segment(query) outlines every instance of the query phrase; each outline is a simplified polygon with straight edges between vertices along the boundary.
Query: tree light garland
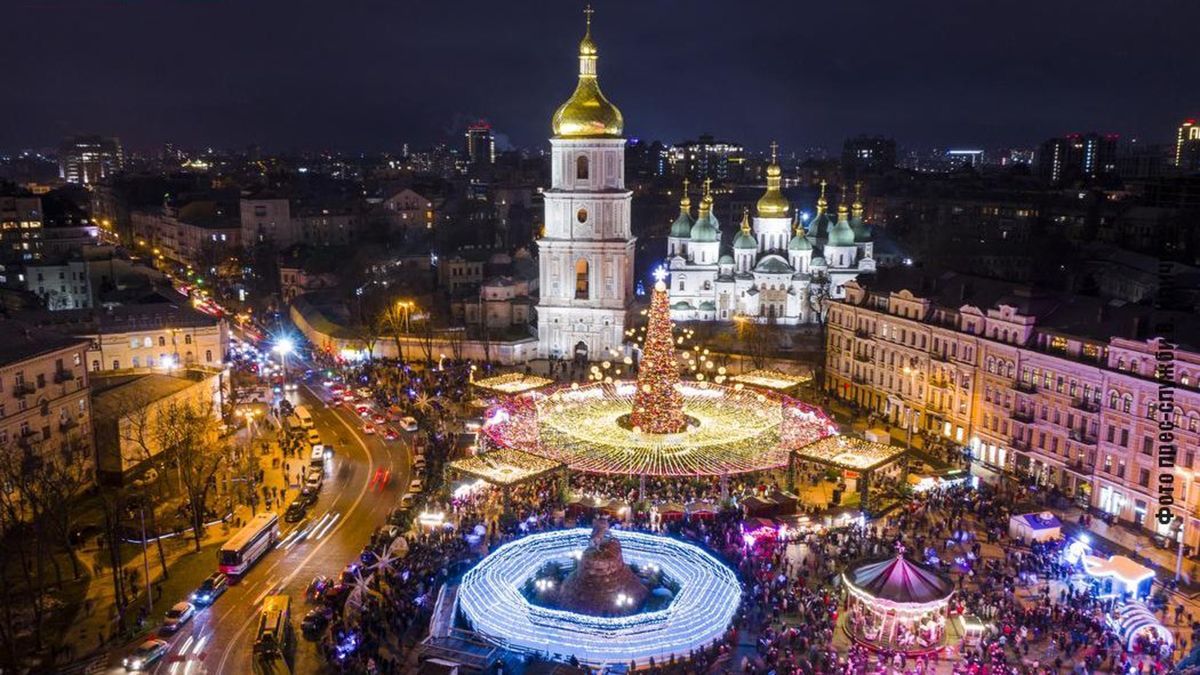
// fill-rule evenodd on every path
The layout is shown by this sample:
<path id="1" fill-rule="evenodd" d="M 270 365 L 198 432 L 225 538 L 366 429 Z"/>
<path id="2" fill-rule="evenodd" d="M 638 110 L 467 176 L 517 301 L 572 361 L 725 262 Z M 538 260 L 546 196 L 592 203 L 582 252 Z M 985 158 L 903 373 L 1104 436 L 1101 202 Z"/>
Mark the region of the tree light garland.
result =
<path id="1" fill-rule="evenodd" d="M 521 587 L 547 563 L 568 561 L 589 544 L 591 530 L 583 528 L 532 535 L 500 547 L 464 576 L 456 601 L 475 631 L 493 643 L 510 650 L 575 656 L 581 662 L 595 667 L 610 664 L 647 663 L 652 657 L 661 663 L 673 654 L 680 658 L 723 635 L 740 604 L 741 588 L 735 573 L 696 546 L 661 536 L 618 530 L 610 531 L 621 543 L 627 562 L 643 567 L 652 566 L 679 583 L 679 591 L 665 609 L 620 617 L 598 617 L 533 605 L 521 594 Z"/>

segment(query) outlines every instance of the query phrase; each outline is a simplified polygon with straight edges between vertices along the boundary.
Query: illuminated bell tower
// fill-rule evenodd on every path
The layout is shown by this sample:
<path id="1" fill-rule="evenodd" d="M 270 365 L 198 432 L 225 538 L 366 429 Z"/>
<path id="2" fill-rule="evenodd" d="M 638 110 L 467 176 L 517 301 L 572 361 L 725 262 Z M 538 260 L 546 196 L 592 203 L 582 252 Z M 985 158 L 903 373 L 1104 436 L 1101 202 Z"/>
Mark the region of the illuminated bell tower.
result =
<path id="1" fill-rule="evenodd" d="M 538 308 L 538 357 L 607 359 L 609 349 L 619 349 L 624 339 L 625 317 L 633 282 L 634 242 L 630 227 L 631 191 L 625 190 L 623 116 L 601 93 L 597 77 L 597 50 L 590 33 L 592 9 L 585 9 L 587 28 L 579 47 L 579 72 L 576 90 L 558 109 L 552 119 L 551 187 L 544 191 L 545 229 L 539 245 L 540 297 Z"/>

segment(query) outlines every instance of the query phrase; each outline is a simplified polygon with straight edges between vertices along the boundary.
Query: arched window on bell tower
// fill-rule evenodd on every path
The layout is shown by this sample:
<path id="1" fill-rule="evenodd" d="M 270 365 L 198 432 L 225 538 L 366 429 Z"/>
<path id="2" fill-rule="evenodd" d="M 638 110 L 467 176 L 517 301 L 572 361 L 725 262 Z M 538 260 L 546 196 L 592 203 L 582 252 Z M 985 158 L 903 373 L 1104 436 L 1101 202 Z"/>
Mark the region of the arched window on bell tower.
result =
<path id="1" fill-rule="evenodd" d="M 582 181 L 589 179 L 589 161 L 587 155 L 579 155 L 576 159 L 576 179 Z"/>
<path id="2" fill-rule="evenodd" d="M 586 259 L 581 258 L 575 262 L 576 280 L 575 299 L 585 300 L 590 299 L 589 288 L 589 265 Z"/>

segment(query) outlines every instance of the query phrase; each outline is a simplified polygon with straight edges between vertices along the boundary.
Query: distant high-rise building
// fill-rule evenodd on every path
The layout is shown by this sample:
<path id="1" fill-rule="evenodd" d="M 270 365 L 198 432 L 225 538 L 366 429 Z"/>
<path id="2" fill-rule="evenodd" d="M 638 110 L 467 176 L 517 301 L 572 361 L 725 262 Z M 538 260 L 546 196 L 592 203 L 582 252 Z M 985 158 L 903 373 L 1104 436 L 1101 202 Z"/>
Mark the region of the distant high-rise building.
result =
<path id="1" fill-rule="evenodd" d="M 1195 119 L 1186 119 L 1178 129 L 1175 153 L 1175 166 L 1181 170 L 1189 172 L 1200 171 L 1200 126 Z"/>
<path id="2" fill-rule="evenodd" d="M 878 173 L 895 167 L 897 163 L 896 143 L 894 139 L 877 136 L 860 135 L 844 141 L 842 156 L 843 169 L 849 177 L 865 173 Z"/>
<path id="3" fill-rule="evenodd" d="M 1049 139 L 1040 146 L 1038 162 L 1041 175 L 1054 183 L 1070 182 L 1076 180 L 1091 179 L 1103 175 L 1116 173 L 1118 135 L 1091 132 L 1086 134 L 1070 134 L 1063 137 Z"/>
<path id="4" fill-rule="evenodd" d="M 119 139 L 93 135 L 72 137 L 65 140 L 60 147 L 59 156 L 60 178 L 66 182 L 85 185 L 94 183 L 114 174 L 123 167 L 124 159 L 122 148 Z"/>
<path id="5" fill-rule="evenodd" d="M 953 168 L 968 167 L 979 167 L 984 164 L 985 156 L 984 150 L 978 149 L 951 149 L 946 151 L 945 155 L 945 159 L 948 165 Z"/>
<path id="6" fill-rule="evenodd" d="M 696 140 L 688 140 L 672 146 L 667 150 L 667 158 L 672 174 L 698 182 L 709 179 L 719 183 L 729 180 L 740 180 L 745 162 L 744 147 L 736 143 L 716 140 L 711 134 L 703 134 Z"/>
<path id="7" fill-rule="evenodd" d="M 495 140 L 491 125 L 483 119 L 468 125 L 465 135 L 465 147 L 468 165 L 486 164 L 495 164 Z"/>

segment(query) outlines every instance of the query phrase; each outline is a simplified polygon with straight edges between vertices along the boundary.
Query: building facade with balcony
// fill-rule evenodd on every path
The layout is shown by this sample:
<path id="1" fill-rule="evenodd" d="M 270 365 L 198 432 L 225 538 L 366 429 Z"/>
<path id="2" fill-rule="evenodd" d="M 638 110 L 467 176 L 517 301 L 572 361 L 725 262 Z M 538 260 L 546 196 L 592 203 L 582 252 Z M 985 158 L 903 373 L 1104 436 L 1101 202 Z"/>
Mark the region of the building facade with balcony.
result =
<path id="1" fill-rule="evenodd" d="M 832 394 L 885 417 L 894 425 L 970 448 L 978 472 L 988 475 L 1009 475 L 1056 487 L 1076 502 L 1168 539 L 1182 534 L 1193 551 L 1200 547 L 1200 486 L 1195 485 L 1196 455 L 1200 447 L 1200 351 L 1193 345 L 1161 342 L 1150 334 L 1166 322 L 1179 343 L 1200 333 L 1196 316 L 1088 297 L 1038 293 L 1001 281 L 901 267 L 849 283 L 846 296 L 829 310 L 825 386 Z M 1171 513 L 1180 517 L 1168 525 L 1158 523 L 1160 484 L 1172 484 Z M 1169 423 L 1177 455 L 1172 460 L 1158 434 Z M 1170 410 L 1159 406 L 1169 399 Z"/>
<path id="2" fill-rule="evenodd" d="M 19 448 L 45 459 L 63 455 L 54 451 L 67 442 L 84 444 L 88 451 L 78 453 L 89 457 L 89 466 L 84 470 L 94 475 L 95 467 L 93 447 L 88 374 L 84 360 L 89 341 L 36 328 L 26 323 L 8 319 L 0 323 L 0 342 L 5 346 L 0 352 L 0 448 Z"/>

